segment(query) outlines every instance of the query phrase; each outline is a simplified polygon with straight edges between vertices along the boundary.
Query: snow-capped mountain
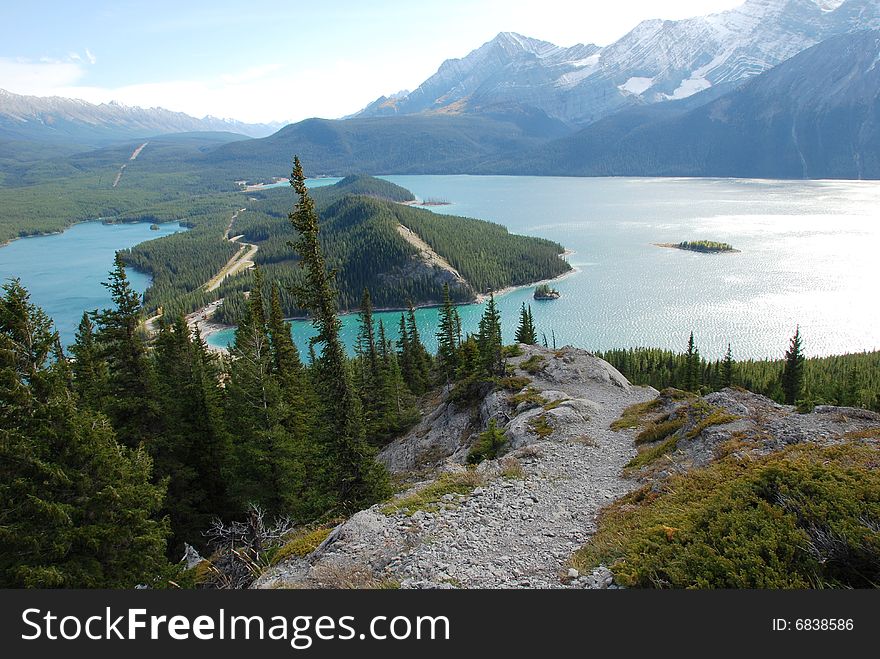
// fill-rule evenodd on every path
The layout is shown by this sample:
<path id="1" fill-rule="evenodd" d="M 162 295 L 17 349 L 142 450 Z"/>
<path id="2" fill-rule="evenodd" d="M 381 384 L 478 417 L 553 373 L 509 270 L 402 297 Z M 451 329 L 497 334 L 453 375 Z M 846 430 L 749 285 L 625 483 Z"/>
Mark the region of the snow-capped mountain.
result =
<path id="1" fill-rule="evenodd" d="M 707 16 L 675 21 L 649 20 L 641 23 L 618 41 L 603 48 L 593 45 L 576 45 L 568 49 L 506 31 L 461 59 L 446 60 L 435 74 L 412 92 L 402 97 L 382 97 L 364 109 L 360 116 L 377 116 L 435 111 L 452 112 L 478 112 L 497 105 L 519 104 L 537 107 L 550 116 L 577 124 L 587 124 L 626 106 L 684 98 L 713 87 L 729 88 L 732 84 L 760 74 L 792 56 L 828 38 L 855 30 L 880 27 L 880 2 L 876 0 L 748 0 L 739 8 Z"/>
<path id="2" fill-rule="evenodd" d="M 594 123 L 575 134 L 532 149 L 528 154 L 506 159 L 507 166 L 498 167 L 501 173 L 531 173 L 591 176 L 700 176 L 723 177 L 880 179 L 880 45 L 880 30 L 868 30 L 833 37 L 800 53 L 716 99 L 690 110 L 686 102 L 639 107 Z"/>
<path id="3" fill-rule="evenodd" d="M 208 116 L 200 119 L 181 113 L 159 108 L 130 107 L 114 102 L 97 105 L 80 100 L 57 97 L 40 97 L 19 95 L 0 89 L 0 137 L 43 140 L 54 139 L 65 141 L 99 143 L 104 140 L 134 137 L 146 137 L 169 133 L 215 131 L 232 132 L 255 137 L 265 136 L 277 130 L 281 125 L 250 124 Z"/>

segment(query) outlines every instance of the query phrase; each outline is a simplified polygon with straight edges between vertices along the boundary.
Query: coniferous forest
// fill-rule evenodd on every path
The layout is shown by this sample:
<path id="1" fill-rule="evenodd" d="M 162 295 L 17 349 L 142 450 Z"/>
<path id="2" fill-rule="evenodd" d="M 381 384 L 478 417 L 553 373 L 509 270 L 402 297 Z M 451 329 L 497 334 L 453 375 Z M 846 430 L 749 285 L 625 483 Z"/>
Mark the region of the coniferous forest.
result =
<path id="1" fill-rule="evenodd" d="M 120 254 L 105 284 L 113 297 L 112 308 L 84 314 L 73 345 L 65 353 L 50 319 L 30 302 L 28 293 L 16 279 L 3 285 L 0 301 L 0 398 L 4 401 L 0 477 L 0 544 L 0 587 L 161 587 L 194 585 L 196 577 L 177 564 L 187 545 L 212 556 L 215 574 L 199 575 L 198 583 L 224 587 L 245 585 L 268 555 L 229 540 L 242 525 L 268 533 L 262 520 L 277 519 L 275 530 L 323 524 L 388 497 L 392 490 L 386 469 L 374 459 L 376 449 L 419 420 L 418 397 L 440 384 L 486 382 L 503 373 L 500 319 L 492 298 L 477 335 L 463 337 L 449 286 L 442 286 L 441 353 L 435 358 L 424 349 L 412 308 L 400 317 L 400 337 L 394 346 L 386 337 L 386 327 L 373 321 L 371 292 L 364 287 L 359 303 L 361 328 L 355 358 L 348 358 L 339 336 L 338 295 L 319 235 L 319 216 L 297 159 L 292 178 L 298 202 L 285 220 L 299 238 L 289 246 L 300 271 L 299 285 L 289 292 L 319 330 L 303 363 L 284 317 L 281 288 L 257 267 L 229 356 L 218 358 L 179 315 L 162 314 L 154 337 L 147 336 L 141 323 L 146 310 L 128 280 Z"/>
<path id="2" fill-rule="evenodd" d="M 452 280 L 450 294 L 455 302 L 473 301 L 475 294 L 558 276 L 572 269 L 561 257 L 563 246 L 548 240 L 511 234 L 501 225 L 474 219 L 440 215 L 402 204 L 415 199 L 408 190 L 386 181 L 366 176 L 350 176 L 333 185 L 317 188 L 310 192 L 322 217 L 322 228 L 319 238 L 328 266 L 336 272 L 338 304 L 342 310 L 360 309 L 363 288 L 370 288 L 376 308 L 404 308 L 408 305 L 438 304 L 443 296 L 443 284 L 451 278 L 418 262 L 418 249 L 402 237 L 399 227 L 405 227 L 418 236 L 460 273 L 460 278 Z M 147 311 L 186 314 L 222 297 L 224 301 L 215 318 L 222 323 L 237 324 L 245 314 L 245 293 L 256 285 L 251 272 L 224 280 L 215 291 L 206 291 L 204 285 L 245 243 L 257 246 L 253 262 L 263 270 L 264 296 L 269 296 L 268 281 L 278 284 L 282 311 L 286 318 L 307 315 L 291 291 L 301 284 L 302 273 L 287 243 L 296 239 L 296 230 L 283 220 L 295 199 L 289 187 L 251 192 L 248 200 L 188 216 L 190 231 L 149 241 L 123 252 L 124 262 L 154 277 L 144 301 Z M 153 210 L 154 219 L 164 219 L 179 206 L 171 203 Z M 242 236 L 235 244 L 224 237 Z"/>

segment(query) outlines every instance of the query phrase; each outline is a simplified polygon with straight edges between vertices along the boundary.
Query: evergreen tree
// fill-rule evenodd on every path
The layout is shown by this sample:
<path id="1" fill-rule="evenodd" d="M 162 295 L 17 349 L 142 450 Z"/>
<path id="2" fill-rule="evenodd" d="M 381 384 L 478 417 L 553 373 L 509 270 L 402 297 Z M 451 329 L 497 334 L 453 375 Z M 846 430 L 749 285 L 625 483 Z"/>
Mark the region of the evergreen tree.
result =
<path id="1" fill-rule="evenodd" d="M 339 336 L 340 323 L 337 314 L 337 298 L 332 281 L 333 275 L 327 271 L 319 236 L 319 219 L 306 185 L 301 163 L 296 156 L 291 181 L 299 200 L 289 219 L 299 236 L 293 247 L 300 258 L 299 264 L 305 271 L 304 284 L 296 290 L 300 308 L 308 310 L 318 331 L 316 341 L 322 348 L 316 371 L 317 391 L 321 399 L 323 415 L 322 431 L 333 493 L 341 509 L 354 509 L 374 502 L 389 493 L 388 478 L 383 466 L 376 462 L 372 451 L 366 442 L 360 402 L 352 384 L 345 351 Z"/>
<path id="2" fill-rule="evenodd" d="M 226 518 L 231 513 L 227 489 L 232 457 L 232 446 L 223 418 L 219 373 L 215 361 L 199 338 L 194 340 L 183 317 L 179 316 L 173 323 L 162 322 L 156 341 L 155 356 L 159 399 L 166 428 L 151 448 L 157 478 L 168 478 L 168 495 L 165 509 L 169 516 L 173 533 L 169 547 L 171 556 L 179 556 L 185 541 L 204 549 L 201 538 L 214 517 Z"/>
<path id="3" fill-rule="evenodd" d="M 34 587 L 129 588 L 141 583 L 152 583 L 169 566 L 164 559 L 167 524 L 154 518 L 162 503 L 163 489 L 151 483 L 151 461 L 143 450 L 119 446 L 104 416 L 77 408 L 75 395 L 66 387 L 66 365 L 57 360 L 57 336 L 45 314 L 30 303 L 28 294 L 16 279 L 4 286 L 0 306 L 0 407 L 4 411 L 0 434 L 0 587 Z"/>
<path id="4" fill-rule="evenodd" d="M 476 341 L 480 355 L 481 366 L 488 375 L 503 375 L 504 369 L 502 350 L 502 338 L 500 314 L 494 300 L 494 295 L 490 294 L 489 300 L 479 325 L 479 329 Z"/>
<path id="5" fill-rule="evenodd" d="M 791 339 L 789 347 L 785 354 L 785 362 L 781 378 L 781 386 L 783 391 L 785 404 L 795 405 L 802 395 L 805 359 L 802 348 L 802 340 L 798 326 L 795 333 Z"/>
<path id="6" fill-rule="evenodd" d="M 379 321 L 379 350 L 380 372 L 379 385 L 380 395 L 379 418 L 383 419 L 383 423 L 378 427 L 376 433 L 377 439 L 385 439 L 391 435 L 399 432 L 412 425 L 418 420 L 419 414 L 415 404 L 414 398 L 403 379 L 396 353 L 387 339 L 383 321 Z"/>
<path id="7" fill-rule="evenodd" d="M 107 413 L 120 441 L 131 448 L 148 443 L 161 432 L 161 414 L 156 400 L 154 377 L 147 359 L 145 344 L 140 329 L 140 317 L 141 307 L 138 294 L 131 288 L 126 275 L 121 255 L 117 253 L 114 267 L 105 286 L 109 289 L 115 307 L 96 313 L 98 327 L 97 338 L 103 358 L 107 363 L 109 374 L 107 393 L 102 411 Z"/>
<path id="8" fill-rule="evenodd" d="M 94 334 L 95 328 L 88 313 L 84 312 L 75 337 L 75 341 L 71 347 L 71 352 L 75 358 L 72 366 L 74 385 L 81 407 L 100 410 L 105 407 L 109 376 L 107 364 L 100 356 L 99 347 L 96 343 Z"/>
<path id="9" fill-rule="evenodd" d="M 410 346 L 410 341 L 404 313 L 401 313 L 399 327 L 397 345 L 398 350 L 399 362 L 403 377 L 410 391 L 416 393 L 417 388 L 417 378 L 414 365 L 413 352 Z"/>
<path id="10" fill-rule="evenodd" d="M 417 325 L 414 306 L 410 301 L 407 313 L 407 323 L 408 343 L 411 354 L 412 373 L 414 378 L 412 392 L 418 395 L 425 393 L 431 386 L 430 372 L 431 368 L 431 357 L 421 340 Z"/>
<path id="11" fill-rule="evenodd" d="M 700 379 L 701 361 L 698 349 L 695 344 L 693 332 L 691 332 L 689 337 L 684 366 L 685 370 L 684 385 L 685 390 L 693 392 L 697 392 L 701 384 Z"/>
<path id="12" fill-rule="evenodd" d="M 275 371 L 284 383 L 286 388 L 296 389 L 302 387 L 302 363 L 300 359 L 299 352 L 293 341 L 290 324 L 284 319 L 278 286 L 274 282 L 271 287 L 270 311 L 268 323 L 268 332 Z"/>
<path id="13" fill-rule="evenodd" d="M 515 337 L 515 341 L 520 344 L 537 345 L 538 341 L 536 332 L 533 321 L 530 304 L 527 310 L 525 302 L 523 301 L 520 314 L 520 323 L 516 331 Z"/>
<path id="14" fill-rule="evenodd" d="M 384 418 L 387 410 L 382 397 L 385 392 L 382 389 L 379 354 L 376 342 L 371 300 L 369 292 L 365 287 L 359 315 L 360 327 L 355 347 L 356 355 L 356 385 L 360 395 L 368 437 L 382 435 L 387 431 L 388 419 Z"/>
<path id="15" fill-rule="evenodd" d="M 462 343 L 460 352 L 459 367 L 457 375 L 457 379 L 464 380 L 478 376 L 482 370 L 480 356 L 480 352 L 476 340 L 473 336 L 469 335 L 466 340 Z"/>
<path id="16" fill-rule="evenodd" d="M 729 344 L 723 361 L 721 365 L 721 383 L 722 387 L 731 387 L 733 384 L 733 367 L 734 361 L 732 357 L 732 352 L 731 345 Z"/>
<path id="17" fill-rule="evenodd" d="M 458 346 L 457 335 L 460 321 L 457 322 L 455 309 L 450 298 L 448 283 L 445 283 L 443 289 L 443 304 L 439 313 L 439 326 L 436 334 L 438 343 L 438 358 L 446 379 L 447 383 L 453 379 L 458 366 L 458 359 L 457 350 Z"/>
<path id="18" fill-rule="evenodd" d="M 231 485 L 233 498 L 240 511 L 250 504 L 259 505 L 269 513 L 307 517 L 323 505 L 310 498 L 321 496 L 306 484 L 306 475 L 317 476 L 313 469 L 309 469 L 309 449 L 305 435 L 292 432 L 290 410 L 284 395 L 283 381 L 277 374 L 262 297 L 254 290 L 249 297 L 248 311 L 236 331 L 231 356 L 225 403 L 228 426 L 234 438 L 235 476 Z"/>

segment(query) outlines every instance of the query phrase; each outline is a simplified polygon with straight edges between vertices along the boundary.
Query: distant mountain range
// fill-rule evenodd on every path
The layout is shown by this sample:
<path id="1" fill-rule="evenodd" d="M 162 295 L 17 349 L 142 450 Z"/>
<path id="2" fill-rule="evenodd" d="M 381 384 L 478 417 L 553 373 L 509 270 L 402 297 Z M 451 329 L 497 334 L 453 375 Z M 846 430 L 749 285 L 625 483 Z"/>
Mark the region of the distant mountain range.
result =
<path id="1" fill-rule="evenodd" d="M 880 28 L 880 4 L 875 0 L 747 0 L 741 7 L 713 15 L 676 21 L 646 20 L 615 43 L 602 48 L 591 44 L 565 48 L 505 31 L 464 58 L 444 61 L 437 72 L 412 92 L 379 98 L 357 115 L 367 117 L 422 113 L 479 113 L 500 106 L 521 105 L 539 109 L 550 117 L 581 126 L 591 123 L 624 108 L 681 99 L 717 86 L 726 91 L 731 85 L 764 72 L 801 51 L 833 36 L 868 28 Z"/>
<path id="2" fill-rule="evenodd" d="M 7 163 L 17 171 L 6 182 L 37 180 L 46 173 L 32 161 L 71 154 L 44 146 L 53 139 L 102 146 L 112 141 L 172 132 L 216 131 L 209 141 L 188 139 L 185 148 L 154 149 L 141 166 L 166 168 L 157 158 L 172 152 L 176 162 L 217 189 L 239 179 L 255 180 L 287 175 L 293 154 L 299 154 L 311 174 L 506 174 L 880 178 L 878 120 L 880 2 L 876 0 L 747 0 L 739 9 L 680 21 L 646 21 L 610 46 L 581 45 L 565 48 L 507 31 L 461 59 L 448 60 L 416 90 L 379 98 L 354 116 L 341 120 L 310 119 L 280 128 L 242 124 L 209 118 L 199 119 L 159 109 L 127 108 L 113 104 L 96 106 L 66 99 L 37 99 L 0 92 L 0 169 Z M 68 167 L 83 171 L 101 163 L 109 151 L 71 159 Z M 216 130 L 264 137 L 257 139 L 224 139 Z"/>
<path id="3" fill-rule="evenodd" d="M 618 113 L 569 136 L 545 144 L 513 159 L 503 158 L 484 165 L 484 170 L 499 173 L 538 173 L 552 175 L 706 176 L 772 178 L 880 178 L 880 31 L 874 30 L 835 37 L 807 50 L 724 95 L 694 108 L 699 98 Z"/>
<path id="4" fill-rule="evenodd" d="M 0 139 L 79 144 L 98 146 L 125 139 L 153 136 L 163 134 L 207 131 L 236 133 L 252 137 L 262 137 L 277 131 L 283 124 L 251 124 L 208 116 L 202 119 L 160 108 L 130 107 L 113 102 L 97 105 L 80 100 L 57 97 L 39 97 L 19 95 L 0 89 Z"/>

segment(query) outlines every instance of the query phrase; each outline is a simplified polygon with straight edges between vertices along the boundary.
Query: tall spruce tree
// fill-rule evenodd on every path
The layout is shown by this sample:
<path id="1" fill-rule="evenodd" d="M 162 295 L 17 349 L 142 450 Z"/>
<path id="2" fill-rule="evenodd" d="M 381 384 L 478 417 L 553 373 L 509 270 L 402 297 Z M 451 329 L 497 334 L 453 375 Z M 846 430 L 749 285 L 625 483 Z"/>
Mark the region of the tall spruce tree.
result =
<path id="1" fill-rule="evenodd" d="M 504 371 L 502 335 L 500 313 L 497 308 L 493 294 L 490 294 L 484 313 L 480 321 L 478 334 L 476 340 L 482 367 L 488 375 L 503 375 Z"/>
<path id="2" fill-rule="evenodd" d="M 139 296 L 131 287 L 126 274 L 121 254 L 117 253 L 114 266 L 105 285 L 109 290 L 115 307 L 98 312 L 95 316 L 98 327 L 97 340 L 101 348 L 101 356 L 107 364 L 109 374 L 107 393 L 102 411 L 108 415 L 120 441 L 130 447 L 148 444 L 162 431 L 161 414 L 156 398 L 154 376 L 147 358 L 146 346 L 140 329 L 141 304 Z"/>
<path id="3" fill-rule="evenodd" d="M 165 559 L 166 523 L 156 519 L 163 497 L 163 487 L 151 484 L 151 460 L 142 449 L 129 449 L 118 444 L 106 417 L 89 410 L 79 410 L 74 394 L 67 387 L 67 365 L 58 361 L 57 337 L 46 314 L 30 303 L 28 294 L 16 279 L 4 286 L 0 304 L 0 407 L 3 411 L 0 438 L 0 587 L 129 588 L 141 583 L 152 584 L 169 567 Z"/>
<path id="4" fill-rule="evenodd" d="M 109 383 L 109 374 L 107 364 L 101 356 L 98 345 L 95 340 L 95 328 L 88 313 L 84 312 L 76 333 L 74 342 L 71 347 L 71 352 L 75 358 L 72 365 L 74 388 L 78 396 L 81 407 L 97 410 L 104 410 Z"/>
<path id="5" fill-rule="evenodd" d="M 214 360 L 200 339 L 194 340 L 183 316 L 178 316 L 171 324 L 162 320 L 154 352 L 158 394 L 164 420 L 164 432 L 152 445 L 156 477 L 168 479 L 168 495 L 165 508 L 170 518 L 173 535 L 169 545 L 170 556 L 180 556 L 184 541 L 204 549 L 203 534 L 214 517 L 227 518 L 232 514 L 227 489 L 232 459 L 232 446 L 223 418 L 219 373 Z"/>
<path id="6" fill-rule="evenodd" d="M 436 334 L 438 343 L 438 358 L 447 383 L 454 379 L 458 364 L 458 347 L 457 334 L 459 330 L 457 325 L 455 308 L 451 301 L 448 283 L 444 283 L 443 290 L 443 304 L 440 309 L 439 316 L 439 326 Z"/>
<path id="7" fill-rule="evenodd" d="M 313 517 L 324 504 L 324 497 L 306 478 L 319 475 L 310 461 L 310 443 L 304 430 L 294 426 L 289 405 L 284 392 L 284 383 L 275 370 L 276 356 L 273 352 L 262 295 L 258 293 L 263 279 L 257 270 L 254 288 L 249 296 L 247 310 L 236 331 L 232 348 L 225 402 L 227 423 L 234 439 L 235 477 L 231 485 L 232 495 L 239 510 L 244 510 L 250 503 L 259 505 L 270 514 L 291 515 L 301 519 Z"/>
<path id="8" fill-rule="evenodd" d="M 732 355 L 731 345 L 729 343 L 724 358 L 721 365 L 721 381 L 722 387 L 731 387 L 733 384 L 733 369 L 734 361 Z"/>
<path id="9" fill-rule="evenodd" d="M 410 426 L 418 420 L 419 414 L 412 394 L 404 381 L 399 365 L 397 355 L 387 338 L 384 324 L 380 319 L 379 324 L 379 343 L 378 347 L 380 368 L 378 417 L 383 422 L 376 428 L 374 440 L 378 443 L 388 439 L 394 434 L 399 432 Z"/>
<path id="10" fill-rule="evenodd" d="M 520 316 L 520 322 L 515 335 L 515 341 L 521 344 L 536 345 L 538 342 L 536 331 L 534 324 L 530 304 L 527 309 L 525 302 L 523 302 L 521 307 Z"/>
<path id="11" fill-rule="evenodd" d="M 690 332 L 684 366 L 684 389 L 691 392 L 697 392 L 701 384 L 701 372 L 700 374 L 701 363 L 699 351 L 695 343 L 693 332 Z"/>
<path id="12" fill-rule="evenodd" d="M 291 183 L 298 197 L 298 203 L 288 217 L 299 237 L 292 245 L 300 258 L 299 264 L 305 271 L 304 283 L 296 291 L 299 306 L 308 311 L 317 330 L 316 343 L 322 347 L 316 368 L 317 391 L 321 399 L 323 415 L 322 439 L 326 448 L 325 456 L 331 480 L 330 487 L 340 509 L 352 509 L 375 502 L 385 496 L 390 490 L 384 467 L 375 461 L 373 451 L 366 442 L 360 401 L 352 383 L 344 347 L 339 336 L 340 322 L 337 315 L 337 296 L 333 283 L 333 275 L 327 270 L 319 237 L 319 218 L 305 182 L 305 176 L 299 159 L 295 156 Z"/>
<path id="13" fill-rule="evenodd" d="M 785 354 L 785 362 L 781 377 L 781 384 L 784 396 L 784 403 L 791 405 L 795 405 L 801 397 L 803 389 L 804 370 L 805 358 L 803 352 L 802 338 L 799 331 L 798 325 L 795 333 L 791 338 L 789 347 Z"/>
<path id="14" fill-rule="evenodd" d="M 412 391 L 418 395 L 425 393 L 431 387 L 431 378 L 430 374 L 432 363 L 430 355 L 421 340 L 417 324 L 414 306 L 411 301 L 408 306 L 406 327 L 408 336 L 408 342 L 411 355 L 412 370 L 414 379 Z"/>
<path id="15" fill-rule="evenodd" d="M 388 422 L 383 396 L 379 351 L 376 344 L 375 329 L 373 318 L 372 304 L 369 292 L 365 287 L 362 298 L 359 319 L 359 330 L 355 348 L 355 383 L 360 395 L 367 435 L 371 437 L 385 434 Z"/>

